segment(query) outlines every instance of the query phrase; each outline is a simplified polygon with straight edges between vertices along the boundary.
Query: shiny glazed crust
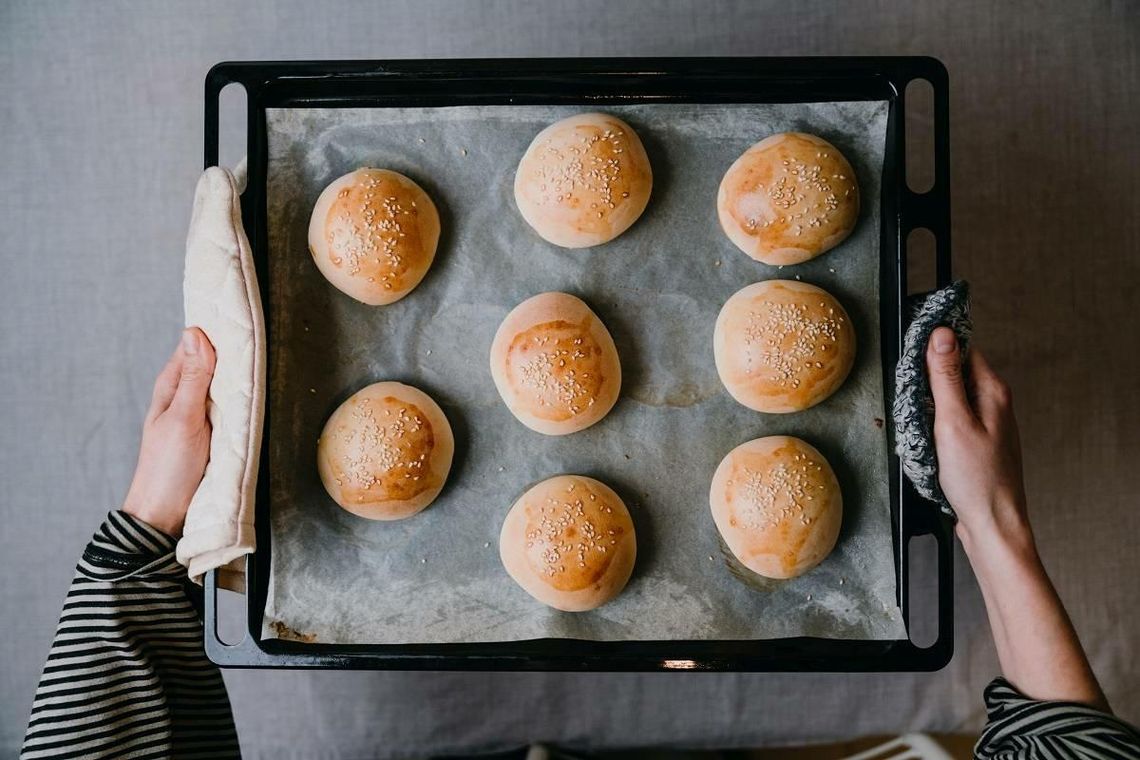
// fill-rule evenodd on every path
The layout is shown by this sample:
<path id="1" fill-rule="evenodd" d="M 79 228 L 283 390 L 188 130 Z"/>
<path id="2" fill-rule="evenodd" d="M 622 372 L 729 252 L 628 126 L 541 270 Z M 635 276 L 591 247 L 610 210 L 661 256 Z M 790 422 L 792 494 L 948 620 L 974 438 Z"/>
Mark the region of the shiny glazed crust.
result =
<path id="1" fill-rule="evenodd" d="M 570 294 L 551 292 L 537 295 L 520 304 L 508 314 L 497 331 L 491 348 L 490 363 L 492 377 L 503 401 L 518 420 L 531 429 L 547 435 L 563 435 L 579 431 L 598 422 L 612 409 L 620 393 L 621 367 L 613 340 L 603 323 L 585 303 Z"/>
<path id="2" fill-rule="evenodd" d="M 725 233 L 738 248 L 756 260 L 772 265 L 796 264 L 814 258 L 841 243 L 855 227 L 859 213 L 859 189 L 852 167 L 840 151 L 823 139 L 803 133 L 781 133 L 767 138 L 748 149 L 727 171 L 719 188 L 717 200 L 718 217 Z"/>
<path id="3" fill-rule="evenodd" d="M 566 248 L 580 248 L 598 245 L 614 239 L 632 226 L 646 208 L 652 187 L 652 171 L 642 143 L 632 128 L 620 119 L 602 113 L 588 113 L 573 116 L 550 125 L 536 136 L 522 158 L 516 173 L 514 188 L 516 203 L 524 219 L 542 238 L 555 245 Z"/>
<path id="4" fill-rule="evenodd" d="M 430 197 L 412 180 L 395 172 L 380 169 L 362 168 L 338 178 L 320 193 L 311 216 L 308 233 L 309 250 L 318 268 L 328 281 L 350 297 L 369 305 L 386 305 L 403 298 L 420 283 L 433 262 L 440 233 L 439 214 Z"/>
<path id="5" fill-rule="evenodd" d="M 585 476 L 561 475 L 541 482 L 530 489 L 512 506 L 503 524 L 500 537 L 500 556 L 507 572 L 524 590 L 540 602 L 560 610 L 574 612 L 594 609 L 616 597 L 626 585 L 636 560 L 636 538 L 633 523 L 623 501 L 605 484 Z"/>
<path id="6" fill-rule="evenodd" d="M 785 413 L 801 411 L 821 402 L 841 387 L 851 370 L 856 352 L 856 339 L 849 317 L 836 299 L 821 288 L 795 280 L 770 280 L 746 286 L 728 299 L 718 317 L 714 332 L 714 358 L 719 376 L 729 393 L 740 403 L 754 410 L 769 413 Z"/>
<path id="7" fill-rule="evenodd" d="M 842 494 L 831 466 L 815 448 L 800 439 L 787 436 L 771 436 L 750 441 L 737 447 L 724 458 L 715 472 L 710 489 L 710 506 L 717 529 L 734 556 L 747 568 L 767 578 L 781 579 L 799 576 L 819 564 L 834 548 L 842 522 Z"/>
<path id="8" fill-rule="evenodd" d="M 379 382 L 361 389 L 338 407 L 326 423 L 317 444 L 317 464 L 322 483 L 332 499 L 341 507 L 359 516 L 376 520 L 393 520 L 408 517 L 427 507 L 440 493 L 450 470 L 454 449 L 452 430 L 442 410 L 430 397 L 413 387 L 394 382 Z"/>

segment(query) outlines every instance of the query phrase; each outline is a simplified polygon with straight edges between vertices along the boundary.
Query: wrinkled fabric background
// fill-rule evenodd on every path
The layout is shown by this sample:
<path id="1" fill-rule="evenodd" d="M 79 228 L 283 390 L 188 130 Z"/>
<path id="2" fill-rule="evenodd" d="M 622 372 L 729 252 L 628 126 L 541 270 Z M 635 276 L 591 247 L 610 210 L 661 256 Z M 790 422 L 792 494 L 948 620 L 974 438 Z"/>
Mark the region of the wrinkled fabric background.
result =
<path id="1" fill-rule="evenodd" d="M 1140 217 L 1136 216 L 1140 23 L 1130 2 L 995 4 L 983 1 L 855 2 L 451 2 L 319 3 L 6 3 L 0 4 L 0 330 L 0 615 L 0 756 L 14 756 L 75 561 L 105 511 L 122 501 L 134 464 L 140 425 L 154 377 L 176 343 L 181 317 L 181 266 L 194 183 L 201 169 L 204 74 L 217 60 L 460 56 L 932 54 L 950 68 L 955 273 L 973 284 L 976 341 L 1014 388 L 1036 534 L 1046 561 L 1114 707 L 1127 719 L 1140 721 L 1140 605 L 1136 605 L 1140 404 L 1135 393 L 1140 329 L 1132 308 L 1140 278 Z M 971 730 L 983 721 L 980 690 L 997 669 L 977 587 L 960 555 L 956 570 L 956 655 L 947 669 L 934 674 L 634 675 L 233 672 L 226 675 L 248 758 L 387 757 L 500 748 L 538 740 L 582 747 L 755 745 L 914 729 Z M 232 165 L 242 153 L 240 120 L 232 119 L 222 157 Z"/>

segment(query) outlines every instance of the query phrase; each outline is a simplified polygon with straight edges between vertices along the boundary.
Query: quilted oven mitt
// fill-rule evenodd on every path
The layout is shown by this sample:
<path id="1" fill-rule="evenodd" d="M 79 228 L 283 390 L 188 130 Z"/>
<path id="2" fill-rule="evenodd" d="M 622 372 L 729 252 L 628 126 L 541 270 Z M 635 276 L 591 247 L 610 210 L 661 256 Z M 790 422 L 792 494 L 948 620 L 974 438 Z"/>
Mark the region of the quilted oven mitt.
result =
<path id="1" fill-rule="evenodd" d="M 914 306 L 913 317 L 904 337 L 903 349 L 895 371 L 895 396 L 892 412 L 895 430 L 895 449 L 901 460 L 904 472 L 921 495 L 939 505 L 943 512 L 956 519 L 954 512 L 941 489 L 938 479 L 938 467 L 933 436 L 934 404 L 926 368 L 926 349 L 931 334 L 936 327 L 947 326 L 955 331 L 960 349 L 960 358 L 964 358 L 972 331 L 969 309 L 969 291 L 967 282 L 959 280 L 918 300 Z"/>
<path id="2" fill-rule="evenodd" d="M 202 481 L 189 507 L 182 538 L 177 544 L 176 559 L 188 568 L 189 577 L 198 584 L 207 570 L 219 569 L 219 585 L 237 591 L 244 591 L 244 556 L 255 549 L 254 499 L 263 424 L 266 351 L 262 308 L 250 246 L 242 226 L 238 180 L 226 169 L 215 167 L 205 170 L 197 185 L 186 248 L 184 280 L 185 325 L 201 327 L 214 346 L 218 360 L 209 393 L 208 414 L 212 426 L 210 456 Z"/>

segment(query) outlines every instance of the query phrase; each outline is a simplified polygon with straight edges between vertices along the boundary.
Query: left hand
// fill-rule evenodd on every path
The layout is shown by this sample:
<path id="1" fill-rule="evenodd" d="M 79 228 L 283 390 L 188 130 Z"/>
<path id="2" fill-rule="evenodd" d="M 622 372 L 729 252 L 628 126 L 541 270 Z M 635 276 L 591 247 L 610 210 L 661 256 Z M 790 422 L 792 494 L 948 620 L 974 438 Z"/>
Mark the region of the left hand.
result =
<path id="1" fill-rule="evenodd" d="M 175 537 L 180 537 L 190 502 L 203 476 L 209 457 L 211 427 L 207 417 L 207 397 L 215 366 L 215 353 L 210 341 L 200 329 L 192 327 L 183 332 L 180 344 L 156 381 L 150 406 L 145 419 L 137 467 L 122 510 Z"/>

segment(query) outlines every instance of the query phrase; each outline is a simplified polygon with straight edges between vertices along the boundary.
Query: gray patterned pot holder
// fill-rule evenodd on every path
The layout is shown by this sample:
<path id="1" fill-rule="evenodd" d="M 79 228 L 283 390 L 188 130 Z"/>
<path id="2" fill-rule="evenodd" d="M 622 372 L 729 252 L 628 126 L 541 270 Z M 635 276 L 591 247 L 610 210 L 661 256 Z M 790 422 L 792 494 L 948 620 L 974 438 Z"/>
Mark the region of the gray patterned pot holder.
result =
<path id="1" fill-rule="evenodd" d="M 904 337 L 903 349 L 895 371 L 895 396 L 892 411 L 895 429 L 895 449 L 902 462 L 904 472 L 922 496 L 938 504 L 944 513 L 957 519 L 939 485 L 936 453 L 933 438 L 934 405 L 926 370 L 925 355 L 929 337 L 936 327 L 947 326 L 954 330 L 958 339 L 960 358 L 964 359 L 972 331 L 972 324 L 969 313 L 969 290 L 966 281 L 959 280 L 910 304 L 914 314 Z"/>

